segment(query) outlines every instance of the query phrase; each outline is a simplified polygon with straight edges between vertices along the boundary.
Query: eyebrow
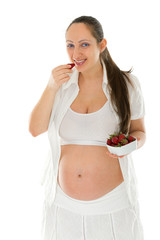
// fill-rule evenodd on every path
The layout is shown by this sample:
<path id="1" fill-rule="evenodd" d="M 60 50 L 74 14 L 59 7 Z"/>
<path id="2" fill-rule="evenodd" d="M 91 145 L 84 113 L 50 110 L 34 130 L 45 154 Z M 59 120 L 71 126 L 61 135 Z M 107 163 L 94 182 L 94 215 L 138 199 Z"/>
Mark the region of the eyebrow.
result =
<path id="1" fill-rule="evenodd" d="M 79 43 L 83 41 L 87 41 L 86 40 L 91 42 L 91 41 L 87 39 L 83 39 L 79 41 Z M 66 42 L 70 41 L 68 42 L 74 42 L 70 40 L 66 40 Z"/>

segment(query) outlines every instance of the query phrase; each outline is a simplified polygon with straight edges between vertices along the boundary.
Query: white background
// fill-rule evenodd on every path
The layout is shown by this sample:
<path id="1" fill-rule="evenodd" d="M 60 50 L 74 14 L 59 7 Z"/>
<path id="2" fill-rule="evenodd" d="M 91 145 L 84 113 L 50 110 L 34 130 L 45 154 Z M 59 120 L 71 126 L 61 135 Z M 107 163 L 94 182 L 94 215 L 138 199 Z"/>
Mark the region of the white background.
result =
<path id="1" fill-rule="evenodd" d="M 145 240 L 160 239 L 159 226 L 160 203 L 159 186 L 160 179 L 159 168 L 159 138 L 160 134 L 159 127 L 159 66 L 160 44 L 159 24 L 160 20 L 159 13 L 158 1 L 125 0 L 117 1 L 83 1 L 63 1 L 21 0 L 0 2 L 0 115 L 0 131 L 1 135 L 0 156 L 0 239 L 7 240 L 14 239 L 19 240 L 40 239 L 41 214 L 42 202 L 42 189 L 40 182 L 43 166 L 49 147 L 47 132 L 35 138 L 28 131 L 29 116 L 33 108 L 38 101 L 48 81 L 52 69 L 58 65 L 69 63 L 65 45 L 65 30 L 73 19 L 82 15 L 89 15 L 97 18 L 102 24 L 105 37 L 108 42 L 108 48 L 113 59 L 122 70 L 128 70 L 132 65 L 134 69 L 133 73 L 139 78 L 145 101 L 146 113 L 145 121 L 147 134 L 147 140 L 144 146 L 133 153 L 134 163 L 138 181 L 139 197 L 141 217 L 144 229 Z"/>

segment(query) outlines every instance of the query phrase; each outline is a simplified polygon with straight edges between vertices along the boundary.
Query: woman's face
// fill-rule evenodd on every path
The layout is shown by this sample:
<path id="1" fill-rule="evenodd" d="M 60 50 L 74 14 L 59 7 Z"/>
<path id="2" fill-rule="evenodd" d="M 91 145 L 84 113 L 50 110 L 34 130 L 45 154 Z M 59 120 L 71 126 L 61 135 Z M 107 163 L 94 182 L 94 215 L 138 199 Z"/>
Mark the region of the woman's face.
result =
<path id="1" fill-rule="evenodd" d="M 96 39 L 93 37 L 90 31 L 85 24 L 81 23 L 75 23 L 70 26 L 70 27 L 66 33 L 66 45 L 67 51 L 70 61 L 75 63 L 76 68 L 79 72 L 83 72 L 88 69 L 93 67 L 98 63 L 101 50 L 101 44 L 97 45 Z"/>

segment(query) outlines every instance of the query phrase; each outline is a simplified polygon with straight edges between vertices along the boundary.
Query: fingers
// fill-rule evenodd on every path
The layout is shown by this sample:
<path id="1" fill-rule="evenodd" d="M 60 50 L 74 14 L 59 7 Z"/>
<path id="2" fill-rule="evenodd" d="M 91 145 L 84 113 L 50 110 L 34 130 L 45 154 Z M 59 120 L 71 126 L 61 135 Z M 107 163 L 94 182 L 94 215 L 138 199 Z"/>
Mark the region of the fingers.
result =
<path id="1" fill-rule="evenodd" d="M 73 73 L 73 71 L 70 67 L 72 66 L 68 64 L 64 64 L 66 65 L 61 65 L 56 67 L 52 69 L 51 73 L 52 78 L 50 80 L 48 84 L 53 87 L 54 85 L 54 89 L 56 87 L 57 91 L 61 85 L 66 82 L 70 80 L 70 75 L 68 74 Z"/>
<path id="2" fill-rule="evenodd" d="M 55 71 L 54 76 L 58 78 L 58 77 L 61 78 L 62 78 L 68 75 L 67 73 L 73 73 L 73 70 L 71 69 L 60 69 L 57 71 Z"/>
<path id="3" fill-rule="evenodd" d="M 118 156 L 109 152 L 106 152 L 110 157 L 117 158 Z"/>
<path id="4" fill-rule="evenodd" d="M 117 158 L 121 158 L 125 156 L 127 155 L 125 155 L 120 156 L 110 153 L 111 152 L 106 152 L 110 157 Z"/>
<path id="5" fill-rule="evenodd" d="M 55 71 L 58 71 L 64 69 L 70 69 L 70 65 L 66 64 L 62 65 L 60 65 L 56 67 L 55 66 Z"/>

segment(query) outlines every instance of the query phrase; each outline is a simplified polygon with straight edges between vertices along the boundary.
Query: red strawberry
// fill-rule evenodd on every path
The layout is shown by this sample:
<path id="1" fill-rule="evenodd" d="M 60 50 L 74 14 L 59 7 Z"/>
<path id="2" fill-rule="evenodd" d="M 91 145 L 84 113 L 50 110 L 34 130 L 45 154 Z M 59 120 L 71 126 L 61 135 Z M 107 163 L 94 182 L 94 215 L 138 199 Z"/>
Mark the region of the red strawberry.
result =
<path id="1" fill-rule="evenodd" d="M 132 136 L 128 136 L 129 143 L 130 142 L 131 142 L 135 140 L 136 139 Z"/>
<path id="2" fill-rule="evenodd" d="M 117 134 L 115 133 L 110 135 L 110 139 L 114 138 L 112 137 L 117 137 Z"/>
<path id="3" fill-rule="evenodd" d="M 108 145 L 111 145 L 112 143 L 111 139 L 108 139 L 107 142 Z"/>
<path id="4" fill-rule="evenodd" d="M 122 139 L 126 139 L 126 138 L 124 134 L 120 134 L 119 137 L 119 143 Z"/>
<path id="5" fill-rule="evenodd" d="M 126 139 L 122 139 L 121 141 L 122 145 L 124 145 L 128 144 L 128 140 Z"/>
<path id="6" fill-rule="evenodd" d="M 130 143 L 131 142 L 135 141 L 136 139 L 135 137 L 128 135 L 122 133 L 122 132 L 118 132 L 120 133 L 118 134 L 115 133 L 110 135 L 110 138 L 107 139 L 107 144 L 111 146 L 118 147 L 120 147 Z"/>
<path id="7" fill-rule="evenodd" d="M 119 140 L 118 142 L 118 137 L 114 136 L 116 137 L 112 137 L 112 141 L 114 144 L 118 144 Z"/>
<path id="8" fill-rule="evenodd" d="M 69 63 L 69 65 L 71 65 L 70 69 L 71 69 L 76 65 L 73 63 Z"/>
<path id="9" fill-rule="evenodd" d="M 113 146 L 117 147 L 120 147 L 122 145 L 119 143 Z"/>

